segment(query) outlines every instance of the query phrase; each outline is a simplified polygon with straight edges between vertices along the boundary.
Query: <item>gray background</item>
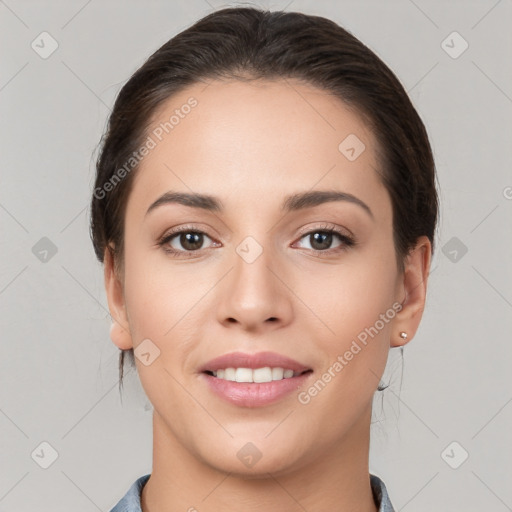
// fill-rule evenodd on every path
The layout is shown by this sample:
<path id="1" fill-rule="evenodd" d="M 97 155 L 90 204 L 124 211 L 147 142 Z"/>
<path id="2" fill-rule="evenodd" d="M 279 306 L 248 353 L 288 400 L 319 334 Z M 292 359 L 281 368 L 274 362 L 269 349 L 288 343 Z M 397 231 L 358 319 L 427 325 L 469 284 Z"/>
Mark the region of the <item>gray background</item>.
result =
<path id="1" fill-rule="evenodd" d="M 136 478 L 151 471 L 151 407 L 134 372 L 127 377 L 122 402 L 118 390 L 118 349 L 109 341 L 109 319 L 101 266 L 95 259 L 88 233 L 88 205 L 94 176 L 93 157 L 116 93 L 137 67 L 165 41 L 214 9 L 233 4 L 201 0 L 184 2 L 84 1 L 37 1 L 0 0 L 2 182 L 0 190 L 1 251 L 0 286 L 1 329 L 0 394 L 0 511 L 109 511 Z M 398 350 L 392 349 L 386 375 L 392 384 L 375 402 L 370 469 L 384 479 L 397 511 L 512 511 L 511 373 L 512 291 L 512 144 L 512 58 L 511 1 L 314 1 L 253 2 L 261 6 L 326 16 L 341 24 L 373 49 L 399 76 L 428 128 L 435 154 L 441 190 L 441 216 L 437 251 L 433 259 L 426 311 L 417 337 L 405 348 L 403 372 Z M 55 53 L 44 59 L 30 46 L 45 30 L 59 43 Z M 450 33 L 457 31 L 470 47 L 458 56 L 464 42 Z M 51 462 L 52 449 L 59 457 L 45 470 L 40 465 Z"/>

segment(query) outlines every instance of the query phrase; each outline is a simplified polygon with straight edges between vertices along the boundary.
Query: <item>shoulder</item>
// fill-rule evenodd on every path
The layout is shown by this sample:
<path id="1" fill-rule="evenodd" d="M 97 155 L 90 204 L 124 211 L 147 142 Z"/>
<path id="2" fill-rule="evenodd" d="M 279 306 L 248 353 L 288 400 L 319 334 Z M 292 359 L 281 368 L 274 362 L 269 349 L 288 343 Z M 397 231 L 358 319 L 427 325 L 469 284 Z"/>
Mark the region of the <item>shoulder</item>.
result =
<path id="1" fill-rule="evenodd" d="M 110 512 L 141 512 L 141 493 L 142 489 L 148 480 L 151 474 L 147 474 L 137 479 L 131 486 L 126 493 Z"/>
<path id="2" fill-rule="evenodd" d="M 378 512 L 395 512 L 390 500 L 386 487 L 383 481 L 378 477 L 376 475 L 370 474 L 370 482 L 375 501 L 379 507 Z"/>

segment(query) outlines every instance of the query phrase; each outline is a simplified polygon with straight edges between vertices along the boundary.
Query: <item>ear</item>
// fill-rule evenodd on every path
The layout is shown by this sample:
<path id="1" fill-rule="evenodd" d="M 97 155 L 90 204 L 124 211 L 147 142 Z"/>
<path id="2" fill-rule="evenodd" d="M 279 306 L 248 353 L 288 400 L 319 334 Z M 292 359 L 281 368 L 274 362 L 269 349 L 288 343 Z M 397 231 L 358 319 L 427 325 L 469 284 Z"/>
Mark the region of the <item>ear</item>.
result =
<path id="1" fill-rule="evenodd" d="M 133 348 L 133 343 L 131 338 L 125 304 L 122 284 L 120 279 L 115 270 L 113 255 L 110 247 L 107 245 L 104 254 L 104 278 L 109 310 L 112 318 L 112 323 L 110 331 L 110 336 L 114 344 L 120 349 L 125 350 Z"/>
<path id="2" fill-rule="evenodd" d="M 413 338 L 419 326 L 425 305 L 426 298 L 427 284 L 430 269 L 431 255 L 431 245 L 430 240 L 425 235 L 419 238 L 415 247 L 408 255 L 405 262 L 405 269 L 400 279 L 399 292 L 400 301 L 405 296 L 401 310 L 397 313 L 395 323 L 395 331 L 392 336 L 391 343 L 391 347 L 396 347 L 403 346 Z M 401 339 L 400 332 L 405 332 L 407 335 L 406 339 Z"/>

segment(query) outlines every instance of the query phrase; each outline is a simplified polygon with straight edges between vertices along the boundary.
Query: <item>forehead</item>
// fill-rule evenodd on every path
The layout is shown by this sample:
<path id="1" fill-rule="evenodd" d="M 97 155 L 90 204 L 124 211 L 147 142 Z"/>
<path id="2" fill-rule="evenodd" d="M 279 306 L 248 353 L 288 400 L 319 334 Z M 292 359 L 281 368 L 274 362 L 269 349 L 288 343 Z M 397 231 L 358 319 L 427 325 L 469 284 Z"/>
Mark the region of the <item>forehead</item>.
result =
<path id="1" fill-rule="evenodd" d="M 375 155 L 376 144 L 374 136 L 358 113 L 324 90 L 287 78 L 274 81 L 214 81 L 194 84 L 168 99 L 155 113 L 147 135 L 152 141 L 151 148 L 139 165 L 129 202 L 142 214 L 155 197 L 168 190 L 205 193 L 229 199 L 225 203 L 239 210 L 280 206 L 283 194 L 314 189 L 333 189 L 349 192 L 374 205 L 378 208 L 387 208 L 387 193 L 378 179 L 379 165 Z"/>

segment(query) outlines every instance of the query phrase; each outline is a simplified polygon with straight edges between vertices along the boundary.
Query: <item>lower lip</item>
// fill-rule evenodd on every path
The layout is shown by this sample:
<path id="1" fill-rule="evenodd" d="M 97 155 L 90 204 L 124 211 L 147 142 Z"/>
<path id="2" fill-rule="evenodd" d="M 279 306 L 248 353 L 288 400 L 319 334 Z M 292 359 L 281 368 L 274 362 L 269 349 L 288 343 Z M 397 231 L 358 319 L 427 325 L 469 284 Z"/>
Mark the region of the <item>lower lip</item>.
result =
<path id="1" fill-rule="evenodd" d="M 308 372 L 297 376 L 265 383 L 241 383 L 234 381 L 230 381 L 218 378 L 205 373 L 201 374 L 205 379 L 211 390 L 219 396 L 235 405 L 242 407 L 260 407 L 274 403 L 293 392 L 298 390 L 313 372 Z"/>

